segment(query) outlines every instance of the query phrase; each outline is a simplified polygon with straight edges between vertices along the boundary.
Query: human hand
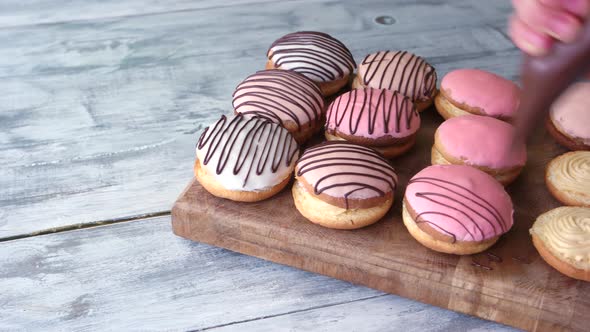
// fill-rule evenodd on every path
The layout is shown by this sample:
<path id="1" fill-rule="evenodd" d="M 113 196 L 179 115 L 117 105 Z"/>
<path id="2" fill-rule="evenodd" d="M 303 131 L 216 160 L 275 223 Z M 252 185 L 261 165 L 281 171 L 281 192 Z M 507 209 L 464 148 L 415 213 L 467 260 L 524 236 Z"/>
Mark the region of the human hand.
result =
<path id="1" fill-rule="evenodd" d="M 526 53 L 534 56 L 546 54 L 551 48 L 555 41 L 570 42 L 574 40 L 582 26 L 588 18 L 590 11 L 590 0 L 512 0 L 515 12 L 510 19 L 510 25 L 509 29 L 510 35 L 517 47 Z"/>

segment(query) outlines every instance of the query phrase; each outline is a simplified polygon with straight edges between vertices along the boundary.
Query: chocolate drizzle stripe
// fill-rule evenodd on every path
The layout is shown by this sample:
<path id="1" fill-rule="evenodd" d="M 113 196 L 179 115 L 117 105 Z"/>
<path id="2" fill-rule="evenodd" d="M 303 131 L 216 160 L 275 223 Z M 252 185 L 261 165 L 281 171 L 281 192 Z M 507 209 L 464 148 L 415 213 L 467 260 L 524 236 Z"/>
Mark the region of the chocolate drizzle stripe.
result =
<path id="1" fill-rule="evenodd" d="M 423 223 L 430 224 L 428 225 L 433 226 L 442 231 L 453 238 L 452 244 L 456 242 L 456 235 L 448 231 L 435 223 L 425 220 L 424 219 L 420 220 L 420 217 L 425 215 L 432 214 L 447 217 L 450 219 L 454 220 L 459 224 L 460 224 L 465 231 L 473 238 L 474 238 L 474 236 L 463 223 L 459 220 L 451 215 L 440 212 L 434 212 L 430 211 L 432 212 L 424 212 L 419 214 L 416 218 L 416 224 Z"/>
<path id="2" fill-rule="evenodd" d="M 222 116 L 213 126 L 205 129 L 198 140 L 197 149 L 206 149 L 205 156 L 201 162 L 206 165 L 212 162 L 216 165 L 216 175 L 224 172 L 231 155 L 238 155 L 232 169 L 233 175 L 238 175 L 247 165 L 247 170 L 244 175 L 243 188 L 247 185 L 252 172 L 259 176 L 267 172 L 276 173 L 281 165 L 289 167 L 298 153 L 298 147 L 294 139 L 287 131 L 276 124 L 260 118 L 245 118 L 242 114 L 237 114 L 228 122 L 227 116 Z M 259 147 L 262 142 L 262 148 Z"/>
<path id="3" fill-rule="evenodd" d="M 496 236 L 508 230 L 506 222 L 496 208 L 480 196 L 468 189 L 459 185 L 445 180 L 428 177 L 421 177 L 410 180 L 408 186 L 417 183 L 425 183 L 434 186 L 443 190 L 443 193 L 435 192 L 415 192 L 416 197 L 428 200 L 441 206 L 457 211 L 466 217 L 475 227 L 480 235 L 479 237 L 467 230 L 468 226 L 456 218 L 452 218 L 464 228 L 474 241 L 480 241 L 485 239 L 485 234 L 476 220 L 482 220 L 491 226 Z M 448 215 L 437 211 L 427 211 L 419 214 L 416 218 L 417 222 L 428 222 L 430 225 L 435 223 L 423 220 L 419 220 L 422 216 L 427 214 L 440 215 L 448 217 Z M 472 203 L 476 206 L 486 211 L 490 216 L 486 217 L 483 214 L 468 206 L 466 202 L 458 201 L 462 198 Z M 455 206 L 445 203 L 445 201 L 451 201 L 455 203 Z M 466 210 L 459 209 L 456 204 L 466 209 Z M 453 233 L 445 229 L 445 234 Z M 452 234 L 453 238 L 456 239 L 456 234 Z M 445 227 L 438 225 L 441 230 Z M 463 192 L 471 195 L 467 197 Z M 496 227 L 499 226 L 500 230 Z"/>
<path id="4" fill-rule="evenodd" d="M 425 100 L 432 96 L 436 88 L 436 72 L 433 67 L 420 57 L 406 51 L 382 51 L 365 56 L 361 64 L 368 66 L 362 79 L 365 86 L 369 86 L 398 91 L 414 100 Z M 382 71 L 382 76 L 377 74 Z M 386 76 L 391 76 L 387 81 Z M 376 78 L 380 81 L 375 82 Z M 406 64 L 402 64 L 405 60 Z M 397 82 L 397 86 L 393 85 Z"/>
<path id="5" fill-rule="evenodd" d="M 355 167 L 372 170 L 383 174 L 384 175 L 389 175 L 388 168 L 385 167 L 379 168 L 360 163 L 345 162 L 341 162 L 337 165 L 344 166 L 350 166 Z M 306 173 L 315 170 L 332 166 L 332 164 L 323 164 L 312 166 L 315 163 L 311 162 L 298 169 L 298 176 L 304 175 Z M 323 158 L 322 162 L 339 160 L 340 161 L 349 161 L 348 159 L 340 158 Z M 372 165 L 379 166 L 383 166 L 378 163 L 373 162 L 369 161 L 362 161 Z M 396 187 L 396 182 L 392 178 L 391 185 L 392 190 Z"/>
<path id="6" fill-rule="evenodd" d="M 233 105 L 236 112 L 248 115 L 255 115 L 280 124 L 284 126 L 286 119 L 296 123 L 298 131 L 304 123 L 309 127 L 314 127 L 320 121 L 322 111 L 324 107 L 324 101 L 318 86 L 312 81 L 303 75 L 293 72 L 281 70 L 269 70 L 258 72 L 245 79 L 236 89 L 233 95 Z"/>
<path id="7" fill-rule="evenodd" d="M 338 97 L 330 106 L 326 114 L 326 124 L 334 123 L 335 127 L 328 126 L 329 133 L 333 134 L 341 127 L 344 120 L 348 118 L 348 131 L 352 134 L 356 134 L 364 114 L 368 112 L 367 121 L 367 125 L 369 129 L 368 134 L 374 134 L 377 121 L 382 120 L 385 135 L 393 131 L 399 133 L 402 127 L 402 119 L 406 130 L 410 130 L 413 117 L 419 117 L 417 110 L 409 98 L 397 93 L 393 93 L 391 98 L 387 98 L 389 91 L 384 89 L 380 89 L 376 104 L 373 104 L 372 88 L 365 89 L 356 89 Z M 395 115 L 395 121 L 391 127 L 391 117 Z M 347 99 L 346 103 L 343 107 L 343 99 Z M 357 104 L 361 104 L 360 108 Z"/>
<path id="8" fill-rule="evenodd" d="M 298 177 L 314 174 L 318 176 L 314 181 L 309 183 L 314 189 L 316 196 L 336 188 L 343 188 L 348 189 L 342 195 L 345 201 L 346 210 L 349 208 L 349 199 L 352 194 L 364 190 L 369 190 L 382 197 L 395 190 L 397 183 L 397 177 L 393 169 L 386 160 L 373 150 L 346 142 L 329 141 L 306 150 L 298 162 L 296 168 Z M 327 168 L 332 168 L 330 172 L 322 171 Z"/>
<path id="9" fill-rule="evenodd" d="M 318 32 L 303 31 L 285 35 L 274 42 L 270 47 L 266 55 L 272 60 L 276 67 L 280 67 L 284 65 L 289 69 L 300 73 L 312 79 L 316 78 L 324 82 L 339 79 L 352 72 L 356 66 L 352 55 L 348 49 L 339 41 L 327 34 Z"/>

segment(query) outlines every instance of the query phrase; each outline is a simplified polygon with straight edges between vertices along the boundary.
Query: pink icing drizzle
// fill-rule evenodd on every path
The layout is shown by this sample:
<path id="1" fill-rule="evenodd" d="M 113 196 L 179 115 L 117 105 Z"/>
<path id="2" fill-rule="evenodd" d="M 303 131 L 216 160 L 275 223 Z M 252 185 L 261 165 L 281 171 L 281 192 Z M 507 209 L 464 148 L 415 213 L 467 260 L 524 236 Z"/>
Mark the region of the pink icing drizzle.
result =
<path id="1" fill-rule="evenodd" d="M 436 131 L 436 140 L 448 154 L 470 165 L 484 166 L 497 169 L 500 168 L 508 168 L 518 166 L 523 166 L 526 162 L 526 147 L 524 143 L 516 145 L 511 141 L 514 134 L 514 127 L 507 123 L 497 119 L 483 116 L 471 115 L 452 118 L 442 123 Z"/>
<path id="2" fill-rule="evenodd" d="M 513 225 L 513 207 L 510 197 L 501 185 L 493 177 L 473 167 L 462 165 L 434 165 L 423 169 L 411 179 L 406 189 L 405 198 L 407 202 L 417 214 L 416 223 L 426 222 L 435 229 L 444 234 L 451 236 L 457 241 L 482 241 L 502 234 L 508 231 Z"/>
<path id="3" fill-rule="evenodd" d="M 411 100 L 401 94 L 382 89 L 365 88 L 353 90 L 340 96 L 332 102 L 326 114 L 326 128 L 328 132 L 333 133 L 337 131 L 346 135 L 359 136 L 374 139 L 390 136 L 396 138 L 406 137 L 416 133 L 420 126 L 420 118 Z"/>
<path id="4" fill-rule="evenodd" d="M 559 130 L 571 137 L 581 139 L 586 144 L 590 144 L 590 110 L 588 104 L 590 101 L 590 82 L 581 82 L 575 84 L 566 91 L 553 105 L 550 111 L 550 115 L 553 122 Z"/>
<path id="5" fill-rule="evenodd" d="M 485 114 L 493 117 L 512 118 L 519 105 L 520 97 L 520 88 L 512 82 L 495 74 L 481 70 L 475 69 L 458 69 L 450 72 L 444 76 L 440 87 L 456 102 L 481 109 Z"/>

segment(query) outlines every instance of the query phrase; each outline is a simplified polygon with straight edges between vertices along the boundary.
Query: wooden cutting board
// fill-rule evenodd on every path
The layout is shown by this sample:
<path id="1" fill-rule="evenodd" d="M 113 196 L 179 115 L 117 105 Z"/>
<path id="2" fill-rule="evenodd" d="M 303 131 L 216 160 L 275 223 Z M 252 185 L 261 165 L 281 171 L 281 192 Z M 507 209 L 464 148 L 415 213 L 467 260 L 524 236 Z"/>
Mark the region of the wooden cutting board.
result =
<path id="1" fill-rule="evenodd" d="M 401 221 L 401 200 L 408 180 L 417 172 L 430 164 L 430 152 L 436 127 L 443 121 L 433 109 L 422 112 L 422 128 L 419 133 L 416 146 L 410 153 L 392 161 L 400 179 L 394 206 L 386 217 L 378 223 L 360 230 L 348 231 L 327 229 L 308 222 L 295 209 L 289 188 L 269 200 L 256 203 L 240 203 L 213 197 L 194 179 L 180 196 L 172 209 L 172 225 L 174 233 L 179 236 L 377 289 L 441 307 L 528 330 L 541 331 L 557 331 L 561 330 L 588 331 L 590 324 L 590 283 L 578 281 L 562 275 L 543 262 L 533 246 L 528 231 L 538 215 L 560 204 L 550 196 L 544 185 L 544 169 L 548 161 L 565 151 L 540 128 L 529 148 L 529 162 L 520 178 L 508 188 L 515 206 L 515 226 L 498 243 L 485 253 L 462 257 L 434 252 L 423 247 L 410 236 Z"/>

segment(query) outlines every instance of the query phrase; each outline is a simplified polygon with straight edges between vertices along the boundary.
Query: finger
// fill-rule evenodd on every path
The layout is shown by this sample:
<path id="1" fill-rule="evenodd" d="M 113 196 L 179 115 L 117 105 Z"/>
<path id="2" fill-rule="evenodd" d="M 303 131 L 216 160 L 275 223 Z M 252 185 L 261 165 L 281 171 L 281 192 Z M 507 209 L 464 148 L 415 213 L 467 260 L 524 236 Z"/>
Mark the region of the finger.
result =
<path id="1" fill-rule="evenodd" d="M 549 7 L 542 4 L 536 0 L 512 0 L 513 4 L 516 10 L 517 16 L 528 26 L 536 31 L 548 34 L 556 39 L 566 42 L 572 41 L 576 38 L 577 34 L 581 27 L 581 21 L 573 15 L 567 12 Z"/>
<path id="2" fill-rule="evenodd" d="M 542 5 L 556 9 L 560 9 L 568 11 L 570 13 L 582 18 L 584 18 L 588 16 L 590 12 L 590 0 L 539 0 Z"/>
<path id="3" fill-rule="evenodd" d="M 546 54 L 552 46 L 553 41 L 552 38 L 545 34 L 536 31 L 532 29 L 516 16 L 512 16 L 509 23 L 509 33 L 516 46 L 528 54 L 535 56 Z"/>

